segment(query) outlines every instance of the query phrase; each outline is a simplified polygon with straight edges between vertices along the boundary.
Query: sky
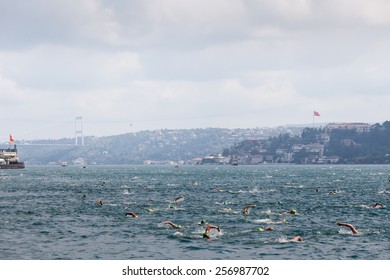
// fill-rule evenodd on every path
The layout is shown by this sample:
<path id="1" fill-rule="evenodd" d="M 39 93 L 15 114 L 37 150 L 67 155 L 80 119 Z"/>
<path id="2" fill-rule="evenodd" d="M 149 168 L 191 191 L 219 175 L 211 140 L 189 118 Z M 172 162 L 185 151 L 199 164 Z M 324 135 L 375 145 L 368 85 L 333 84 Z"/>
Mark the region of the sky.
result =
<path id="1" fill-rule="evenodd" d="M 59 0 L 55 1 L 43 0 L 16 1 L 0 0 L 0 141 L 8 141 L 10 133 L 15 140 L 52 139 L 75 136 L 77 117 L 82 117 L 82 130 L 84 135 L 102 136 L 115 135 L 145 130 L 203 128 L 213 127 L 234 128 L 276 127 L 281 125 L 313 123 L 313 111 L 321 113 L 314 120 L 319 123 L 336 122 L 358 122 L 381 123 L 390 119 L 388 107 L 390 103 L 390 0 L 274 0 L 214 0 L 210 1 L 188 0 L 83 0 L 79 1 Z"/>

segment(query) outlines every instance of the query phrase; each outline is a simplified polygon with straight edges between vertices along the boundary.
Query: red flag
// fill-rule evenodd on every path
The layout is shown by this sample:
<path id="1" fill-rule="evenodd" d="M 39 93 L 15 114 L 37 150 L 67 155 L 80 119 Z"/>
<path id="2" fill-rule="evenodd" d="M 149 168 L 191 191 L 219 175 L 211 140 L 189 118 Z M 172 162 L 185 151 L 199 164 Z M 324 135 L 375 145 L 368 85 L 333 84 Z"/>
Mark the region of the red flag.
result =
<path id="1" fill-rule="evenodd" d="M 313 111 L 314 116 L 320 116 L 319 112 L 315 111 Z"/>
<path id="2" fill-rule="evenodd" d="M 14 140 L 11 134 L 10 137 L 10 142 L 9 140 L 10 144 L 14 144 Z"/>

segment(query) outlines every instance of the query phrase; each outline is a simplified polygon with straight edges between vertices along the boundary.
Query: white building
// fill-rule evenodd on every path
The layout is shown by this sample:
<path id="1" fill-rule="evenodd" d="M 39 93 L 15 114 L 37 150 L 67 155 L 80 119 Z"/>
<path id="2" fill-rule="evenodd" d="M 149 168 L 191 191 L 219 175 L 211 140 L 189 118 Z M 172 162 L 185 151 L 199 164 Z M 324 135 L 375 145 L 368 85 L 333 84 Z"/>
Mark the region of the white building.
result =
<path id="1" fill-rule="evenodd" d="M 371 125 L 367 123 L 329 123 L 326 127 L 327 130 L 330 131 L 334 129 L 354 130 L 355 130 L 360 133 L 366 133 L 370 131 L 370 129 Z"/>

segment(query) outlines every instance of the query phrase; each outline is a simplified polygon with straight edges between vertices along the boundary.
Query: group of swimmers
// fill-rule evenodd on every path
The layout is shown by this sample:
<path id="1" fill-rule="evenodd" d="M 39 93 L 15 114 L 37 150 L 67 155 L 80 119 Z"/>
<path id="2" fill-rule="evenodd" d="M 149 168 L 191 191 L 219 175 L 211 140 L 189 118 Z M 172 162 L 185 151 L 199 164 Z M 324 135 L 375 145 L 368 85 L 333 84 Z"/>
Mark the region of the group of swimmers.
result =
<path id="1" fill-rule="evenodd" d="M 356 229 L 352 224 L 341 222 L 337 222 L 335 223 L 339 226 L 344 226 L 350 229 L 353 234 L 360 234 L 362 233 L 357 230 Z M 371 208 L 381 208 L 385 206 L 381 203 L 377 203 L 379 202 L 376 203 L 372 205 L 371 204 Z"/>
<path id="2" fill-rule="evenodd" d="M 213 225 L 208 225 L 205 229 L 203 234 L 203 238 L 210 239 L 211 230 L 216 229 L 220 233 L 220 227 Z M 344 226 L 350 229 L 353 234 L 360 234 L 360 232 L 351 224 L 339 221 L 335 223 L 339 226 Z M 249 214 L 249 209 L 257 207 L 254 205 L 245 205 L 242 212 L 245 216 Z M 183 227 L 170 221 L 164 221 L 163 224 L 170 225 L 172 228 L 179 229 Z M 133 218 L 138 218 L 138 215 L 133 212 L 127 212 L 124 216 L 129 216 Z M 303 241 L 302 237 L 298 235 L 293 237 L 290 241 Z M 385 206 L 381 203 L 376 203 L 370 206 L 373 208 L 380 208 Z M 283 214 L 292 214 L 292 215 L 296 214 L 296 210 L 293 209 L 282 213 Z M 259 232 L 264 230 L 268 231 L 272 231 L 274 229 L 271 227 L 264 228 L 266 229 L 259 228 Z M 103 205 L 103 199 L 98 199 L 95 204 Z M 183 197 L 181 196 L 174 199 L 175 203 L 179 199 L 183 199 Z M 200 225 L 206 224 L 205 220 L 201 220 Z"/>
<path id="3" fill-rule="evenodd" d="M 255 205 L 245 205 L 242 212 L 244 215 L 248 215 L 249 213 L 249 209 L 253 208 L 257 208 L 256 207 Z M 276 215 L 282 215 L 289 214 L 294 215 L 298 212 L 294 209 L 288 211 L 286 211 L 282 213 Z M 264 228 L 258 228 L 258 231 L 272 231 L 274 230 L 273 227 L 268 227 Z M 303 239 L 301 236 L 297 235 L 298 236 L 294 236 L 290 241 L 303 241 Z M 285 220 L 283 220 L 282 223 L 285 223 Z"/>
<path id="4" fill-rule="evenodd" d="M 207 225 L 203 234 L 202 237 L 206 239 L 210 239 L 211 231 L 212 229 L 216 229 L 219 233 L 221 231 L 219 226 L 211 225 Z M 178 229 L 182 228 L 182 226 L 172 223 L 174 222 L 168 221 L 164 221 L 163 224 L 166 224 L 172 227 L 173 228 Z M 200 220 L 202 221 L 198 224 L 203 225 L 207 223 L 203 220 Z"/>
<path id="5" fill-rule="evenodd" d="M 221 231 L 219 226 L 212 225 L 208 225 L 205 229 L 204 233 L 203 233 L 202 237 L 206 239 L 210 239 L 211 231 L 212 229 L 216 229 L 219 233 Z M 173 228 L 178 229 L 182 228 L 182 226 L 175 224 L 170 221 L 166 221 L 162 223 L 165 224 L 169 225 Z M 200 223 L 200 224 L 204 224 L 206 223 L 203 219 Z"/>
<path id="6" fill-rule="evenodd" d="M 206 239 L 210 239 L 211 237 L 211 232 L 214 228 L 218 233 L 222 231 L 221 230 L 219 226 L 217 226 L 209 224 L 205 229 L 203 234 L 202 237 Z M 249 214 L 249 209 L 253 208 L 257 208 L 256 207 L 255 205 L 245 205 L 242 212 L 245 216 Z M 170 221 L 164 221 L 163 224 L 170 225 L 172 228 L 179 229 L 183 227 L 174 223 Z M 289 241 L 303 241 L 302 237 L 298 235 L 299 236 L 295 236 Z M 259 228 L 258 231 L 270 231 L 275 230 L 271 227 L 266 227 L 265 229 Z M 292 210 L 281 213 L 283 214 L 296 214 L 296 210 Z M 204 225 L 208 223 L 206 221 L 202 219 L 198 225 Z M 127 216 L 130 213 L 126 213 Z"/>
<path id="7" fill-rule="evenodd" d="M 211 232 L 214 228 L 218 233 L 221 231 L 219 226 L 211 225 L 207 225 L 202 236 L 206 239 L 210 239 Z M 335 223 L 339 226 L 343 226 L 349 228 L 353 234 L 361 234 L 352 224 L 339 221 Z M 256 208 L 256 205 L 245 205 L 241 213 L 248 216 L 250 209 Z M 179 229 L 183 227 L 170 221 L 164 221 L 163 224 L 170 225 L 172 228 Z M 287 211 L 277 215 L 281 215 L 288 214 L 294 215 L 298 212 L 294 209 Z M 371 205 L 370 208 L 381 208 L 385 206 L 381 203 L 377 202 L 377 203 Z M 138 218 L 138 215 L 133 212 L 127 212 L 124 216 L 129 216 L 133 218 Z M 176 203 L 181 201 L 185 198 L 182 196 L 178 196 L 171 202 Z M 301 236 L 298 235 L 293 237 L 290 241 L 303 241 Z M 258 231 L 271 231 L 274 229 L 271 227 L 266 227 L 265 229 L 259 228 Z M 104 204 L 102 199 L 98 199 L 96 202 L 97 205 L 102 205 Z M 201 220 L 200 225 L 206 224 L 205 220 Z M 329 193 L 332 194 L 337 192 L 334 190 Z M 318 191 L 318 189 L 315 190 Z"/>

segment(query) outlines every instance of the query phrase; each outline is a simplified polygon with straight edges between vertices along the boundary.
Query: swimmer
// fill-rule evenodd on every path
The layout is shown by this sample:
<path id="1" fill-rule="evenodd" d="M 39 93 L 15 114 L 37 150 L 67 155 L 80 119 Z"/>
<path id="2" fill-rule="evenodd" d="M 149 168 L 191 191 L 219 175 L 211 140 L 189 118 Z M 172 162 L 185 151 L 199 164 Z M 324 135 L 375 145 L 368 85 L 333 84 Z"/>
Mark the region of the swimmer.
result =
<path id="1" fill-rule="evenodd" d="M 289 214 L 294 215 L 298 212 L 294 209 L 288 211 L 286 211 L 280 214 L 277 215 L 282 215 Z"/>
<path id="2" fill-rule="evenodd" d="M 381 208 L 385 206 L 381 203 L 377 203 L 379 202 L 376 203 L 372 205 L 371 204 L 371 208 Z"/>
<path id="3" fill-rule="evenodd" d="M 137 218 L 139 216 L 132 212 L 128 212 L 124 215 L 126 216 L 130 216 L 134 218 Z"/>
<path id="4" fill-rule="evenodd" d="M 210 239 L 210 233 L 212 229 L 217 229 L 218 232 L 220 232 L 220 228 L 217 226 L 212 225 L 208 225 L 203 234 L 203 238 Z"/>
<path id="5" fill-rule="evenodd" d="M 98 199 L 96 202 L 97 205 L 103 205 L 104 204 L 102 199 Z"/>
<path id="6" fill-rule="evenodd" d="M 170 221 L 164 221 L 163 224 L 165 224 L 169 225 L 173 228 L 178 229 L 183 227 L 179 225 L 177 225 L 175 224 Z"/>
<path id="7" fill-rule="evenodd" d="M 335 223 L 339 226 L 343 226 L 347 227 L 351 230 L 353 234 L 359 234 L 359 233 L 353 225 L 346 223 L 341 222 L 337 222 Z"/>
<path id="8" fill-rule="evenodd" d="M 106 182 L 104 181 L 102 181 L 101 186 L 105 186 L 106 184 Z"/>
<path id="9" fill-rule="evenodd" d="M 178 196 L 180 197 L 176 197 L 173 201 L 174 202 L 179 202 L 177 201 L 182 200 L 185 198 L 182 196 Z"/>
<path id="10" fill-rule="evenodd" d="M 232 209 L 230 208 L 223 208 L 221 211 L 225 213 L 233 212 L 232 211 Z"/>
<path id="11" fill-rule="evenodd" d="M 337 193 L 336 189 L 334 189 L 327 194 L 336 194 Z"/>
<path id="12" fill-rule="evenodd" d="M 302 242 L 303 240 L 301 236 L 296 236 L 292 238 L 291 241 Z"/>
<path id="13" fill-rule="evenodd" d="M 256 230 L 260 232 L 265 231 L 272 231 L 275 230 L 271 227 L 267 227 L 263 229 L 263 228 L 260 227 Z"/>
<path id="14" fill-rule="evenodd" d="M 202 219 L 198 224 L 199 225 L 204 225 L 209 224 L 205 221 L 207 220 Z"/>
<path id="15" fill-rule="evenodd" d="M 256 208 L 256 206 L 254 205 L 248 205 L 243 208 L 243 212 L 241 212 L 245 215 L 248 215 L 249 213 L 249 209 L 252 208 Z"/>
<path id="16" fill-rule="evenodd" d="M 274 224 L 286 224 L 289 222 L 285 219 L 281 219 L 280 221 L 272 222 Z"/>

